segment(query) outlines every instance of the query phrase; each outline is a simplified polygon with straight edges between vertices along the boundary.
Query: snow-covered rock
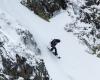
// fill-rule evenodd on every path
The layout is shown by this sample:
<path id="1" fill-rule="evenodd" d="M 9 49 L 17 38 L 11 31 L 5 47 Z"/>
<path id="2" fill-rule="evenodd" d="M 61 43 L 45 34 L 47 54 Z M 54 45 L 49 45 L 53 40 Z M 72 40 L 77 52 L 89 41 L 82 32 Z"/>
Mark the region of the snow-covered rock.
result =
<path id="1" fill-rule="evenodd" d="M 0 41 L 3 42 L 3 46 L 0 47 L 0 53 L 2 58 L 3 56 L 5 63 L 2 62 L 2 59 L 0 59 L 0 74 L 6 78 L 14 78 L 15 80 L 14 76 L 10 75 L 8 75 L 12 72 L 8 73 L 9 70 L 6 70 L 6 73 L 4 73 L 5 68 L 2 64 L 10 66 L 11 69 L 14 69 L 16 65 L 12 66 L 12 64 L 18 64 L 20 60 L 24 62 L 22 66 L 27 64 L 31 67 L 33 68 L 34 66 L 33 74 L 30 74 L 30 79 L 34 79 L 37 80 L 37 78 L 39 78 L 39 80 L 45 79 L 43 80 L 51 80 L 49 79 L 56 80 L 100 80 L 100 70 L 99 72 L 100 64 L 100 59 L 95 56 L 89 54 L 84 50 L 87 50 L 87 47 L 80 44 L 78 39 L 72 34 L 66 32 L 64 28 L 67 23 L 67 27 L 72 27 L 71 31 L 75 34 L 76 34 L 80 32 L 82 33 L 78 35 L 81 40 L 81 35 L 86 35 L 84 36 L 87 40 L 86 34 L 87 36 L 90 30 L 91 32 L 91 28 L 88 27 L 92 25 L 91 24 L 85 23 L 80 21 L 79 16 L 80 18 L 80 13 L 81 5 L 85 5 L 85 4 L 84 0 L 70 0 L 71 3 L 68 5 L 68 9 L 65 11 L 61 11 L 61 13 L 51 19 L 50 18 L 50 22 L 47 22 L 37 16 L 32 12 L 20 3 L 21 0 L 0 0 Z M 50 46 L 49 42 L 55 38 L 61 39 L 61 43 L 57 46 L 58 53 L 61 57 L 61 59 L 59 60 L 48 51 L 47 46 Z M 16 79 L 26 79 L 26 78 L 25 74 L 24 77 L 21 75 Z M 91 38 L 91 35 L 88 42 L 92 44 L 93 36 Z M 17 71 L 20 72 L 22 68 L 18 66 Z M 41 71 L 41 63 L 43 67 L 45 71 Z M 30 68 L 26 69 L 22 70 L 22 71 L 26 71 Z M 16 58 L 16 54 L 20 57 L 18 60 L 18 56 Z M 89 11 L 90 14 L 90 10 L 86 10 L 84 11 Z M 84 26 L 88 26 L 85 29 Z M 7 62 L 11 62 L 8 65 Z M 80 27 L 75 27 L 77 25 Z M 46 75 L 44 74 L 45 72 L 46 70 Z M 99 34 L 98 31 L 97 34 Z M 36 53 L 40 52 L 39 53 L 39 54 Z M 42 76 L 42 77 L 39 76 L 43 75 Z M 82 18 L 83 20 L 83 15 Z M 74 24 L 75 26 L 72 25 Z"/>

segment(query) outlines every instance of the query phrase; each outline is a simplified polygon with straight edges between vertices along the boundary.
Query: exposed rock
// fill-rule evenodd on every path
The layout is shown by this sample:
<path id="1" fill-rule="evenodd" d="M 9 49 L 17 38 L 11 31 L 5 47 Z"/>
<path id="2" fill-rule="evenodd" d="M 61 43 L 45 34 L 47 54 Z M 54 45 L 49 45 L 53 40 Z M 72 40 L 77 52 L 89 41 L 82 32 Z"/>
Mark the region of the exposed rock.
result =
<path id="1" fill-rule="evenodd" d="M 100 46 L 99 48 L 100 40 L 99 42 L 100 36 L 100 15 L 99 17 L 100 13 L 100 9 L 98 7 L 100 3 L 100 0 L 85 0 L 84 4 L 82 4 L 78 10 L 79 10 L 79 14 L 77 14 L 76 20 L 73 22 L 67 25 L 66 25 L 65 29 L 67 32 L 71 32 L 79 38 L 79 40 L 87 46 L 89 50 L 88 52 L 92 54 L 95 54 L 99 56 L 98 52 L 100 51 Z M 74 15 L 76 15 L 75 12 Z M 78 5 L 77 6 L 78 8 Z"/>
<path id="2" fill-rule="evenodd" d="M 41 54 L 41 50 L 39 49 L 37 44 L 34 38 L 33 39 L 33 35 L 27 30 L 16 29 L 18 30 L 16 30 L 18 34 L 19 36 L 20 34 L 21 40 L 25 45 L 26 47 L 32 51 L 34 51 L 36 55 L 40 55 Z"/>
<path id="3" fill-rule="evenodd" d="M 25 57 L 20 57 L 17 53 L 16 56 L 16 62 L 12 62 L 11 60 L 6 58 L 2 55 L 1 54 L 2 59 L 2 63 L 4 68 L 3 73 L 10 76 L 9 79 L 12 80 L 20 78 L 18 77 L 23 77 L 24 79 L 25 80 L 30 80 L 30 76 L 31 78 L 33 75 L 33 80 L 50 80 L 50 79 L 49 75 L 47 71 L 44 63 L 43 60 L 37 61 L 36 60 L 36 65 L 32 66 L 31 66 L 27 63 L 25 62 L 27 61 Z"/>
<path id="4" fill-rule="evenodd" d="M 26 6 L 33 11 L 34 11 L 34 13 L 38 15 L 44 19 L 48 21 L 51 17 L 53 17 L 54 14 L 58 11 L 60 11 L 60 9 L 66 10 L 68 1 L 66 0 L 22 0 L 21 3 Z"/>

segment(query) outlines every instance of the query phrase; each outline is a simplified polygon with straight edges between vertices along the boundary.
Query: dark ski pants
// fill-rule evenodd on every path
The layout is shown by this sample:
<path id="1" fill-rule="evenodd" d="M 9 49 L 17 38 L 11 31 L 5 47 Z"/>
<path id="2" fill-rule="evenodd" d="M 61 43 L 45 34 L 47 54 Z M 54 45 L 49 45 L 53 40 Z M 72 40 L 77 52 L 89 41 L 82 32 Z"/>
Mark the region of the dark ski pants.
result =
<path id="1" fill-rule="evenodd" d="M 55 50 L 54 55 L 57 56 L 57 54 L 58 56 L 56 47 L 52 46 L 51 51 Z"/>

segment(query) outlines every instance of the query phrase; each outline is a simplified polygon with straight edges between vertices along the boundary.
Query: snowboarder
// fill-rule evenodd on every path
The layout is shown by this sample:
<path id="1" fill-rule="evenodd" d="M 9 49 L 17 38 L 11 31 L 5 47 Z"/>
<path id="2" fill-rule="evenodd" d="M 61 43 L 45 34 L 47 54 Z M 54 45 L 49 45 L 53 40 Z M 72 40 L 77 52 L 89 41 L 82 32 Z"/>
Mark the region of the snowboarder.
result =
<path id="1" fill-rule="evenodd" d="M 51 42 L 51 47 L 50 51 L 56 50 L 54 51 L 56 52 L 53 52 L 55 56 L 59 56 L 58 55 L 56 47 L 57 43 L 61 42 L 60 41 L 59 39 L 53 39 Z"/>

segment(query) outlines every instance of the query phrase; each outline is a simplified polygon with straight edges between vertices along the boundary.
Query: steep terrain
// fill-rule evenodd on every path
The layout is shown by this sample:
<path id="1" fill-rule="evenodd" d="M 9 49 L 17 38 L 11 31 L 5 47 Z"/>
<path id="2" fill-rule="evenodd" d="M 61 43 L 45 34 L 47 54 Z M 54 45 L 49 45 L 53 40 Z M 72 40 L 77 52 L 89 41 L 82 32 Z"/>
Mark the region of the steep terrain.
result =
<path id="1" fill-rule="evenodd" d="M 36 65 L 36 62 L 34 62 L 35 60 L 38 61 L 42 59 L 44 60 L 45 65 L 48 72 L 47 76 L 50 76 L 50 79 L 45 78 L 48 80 L 52 79 L 53 80 L 100 80 L 99 74 L 100 74 L 99 68 L 100 66 L 100 59 L 92 55 L 86 53 L 86 51 L 87 47 L 80 44 L 78 39 L 71 34 L 66 32 L 64 29 L 65 26 L 75 21 L 77 16 L 77 15 L 74 14 L 73 9 L 71 6 L 67 9 L 71 11 L 69 13 L 67 12 L 69 11 L 61 11 L 61 13 L 55 17 L 51 19 L 50 18 L 50 22 L 47 22 L 40 18 L 21 4 L 20 5 L 20 0 L 0 0 L 0 26 L 1 26 L 0 30 L 1 34 L 0 35 L 1 41 L 5 42 L 4 47 L 8 53 L 8 54 L 6 52 L 3 52 L 3 56 L 7 57 L 7 54 L 9 59 L 9 57 L 10 57 L 14 59 L 13 62 L 16 62 L 16 53 L 19 53 L 17 54 L 24 57 L 27 59 L 27 63 L 31 65 L 32 66 Z M 47 46 L 49 46 L 50 41 L 55 38 L 59 38 L 61 41 L 61 43 L 57 45 L 58 53 L 62 58 L 60 60 L 55 57 L 56 56 L 51 55 L 51 52 L 48 51 Z M 32 35 L 31 38 L 28 36 L 28 41 L 26 40 L 25 42 L 25 38 L 27 35 Z M 4 69 L 2 65 L 2 59 L 1 61 L 1 73 L 3 69 Z M 77 0 L 74 0 L 73 3 L 75 3 L 74 6 L 78 3 Z M 11 75 L 7 75 L 6 77 L 10 76 Z M 4 50 L 0 49 L 3 51 L 6 51 Z M 77 5 L 80 6 L 80 5 L 81 4 Z M 33 75 L 32 75 L 33 77 L 35 76 Z M 70 13 L 71 13 L 71 15 L 69 14 Z M 18 79 L 21 80 L 23 79 Z"/>

